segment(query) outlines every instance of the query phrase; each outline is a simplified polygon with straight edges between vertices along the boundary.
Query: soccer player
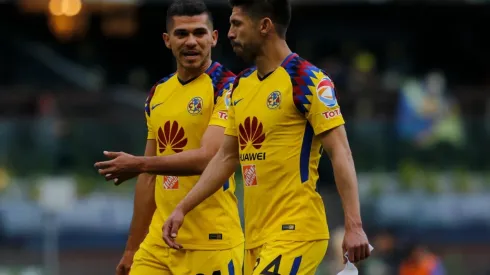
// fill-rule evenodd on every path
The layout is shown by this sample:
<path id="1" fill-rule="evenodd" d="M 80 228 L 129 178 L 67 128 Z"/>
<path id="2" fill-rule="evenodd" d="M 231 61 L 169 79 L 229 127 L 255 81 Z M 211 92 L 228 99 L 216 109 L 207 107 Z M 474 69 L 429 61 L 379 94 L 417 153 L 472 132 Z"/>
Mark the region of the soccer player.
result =
<path id="1" fill-rule="evenodd" d="M 178 251 L 167 247 L 162 237 L 162 225 L 174 208 L 195 184 L 208 163 L 217 151 L 224 138 L 224 130 L 227 124 L 227 100 L 235 75 L 218 63 L 211 60 L 211 48 L 217 44 L 217 31 L 213 30 L 211 14 L 202 0 L 177 0 L 169 8 L 167 14 L 167 32 L 163 36 L 166 46 L 172 50 L 177 62 L 177 72 L 159 81 L 150 92 L 145 105 L 148 133 L 145 157 L 137 157 L 124 153 L 108 152 L 104 153 L 112 160 L 96 163 L 99 173 L 118 184 L 140 173 L 136 188 L 134 211 L 130 232 L 125 253 L 117 269 L 117 274 L 144 275 L 185 274 L 193 275 L 200 274 L 241 274 L 244 254 L 244 240 L 238 212 L 234 178 L 231 174 L 223 180 L 221 190 L 216 193 L 188 214 L 188 219 L 177 239 L 183 245 L 183 249 Z"/>
<path id="2" fill-rule="evenodd" d="M 234 82 L 224 142 L 216 155 L 210 162 L 196 185 L 176 207 L 164 226 L 164 239 L 169 246 L 180 249 L 178 228 L 191 220 L 183 218 L 208 197 L 221 188 L 222 182 L 234 172 L 240 162 L 244 181 L 245 235 L 245 250 L 244 274 L 314 274 L 327 250 L 329 234 L 323 202 L 316 186 L 318 179 L 318 166 L 323 147 L 331 160 L 345 215 L 345 233 L 343 247 L 351 262 L 357 262 L 370 256 L 369 243 L 362 227 L 356 173 L 344 126 L 344 121 L 337 101 L 333 82 L 325 73 L 290 50 L 285 40 L 286 31 L 290 22 L 291 8 L 288 0 L 231 0 L 233 8 L 228 36 L 236 54 L 248 61 L 253 61 L 256 66 L 240 73 Z"/>

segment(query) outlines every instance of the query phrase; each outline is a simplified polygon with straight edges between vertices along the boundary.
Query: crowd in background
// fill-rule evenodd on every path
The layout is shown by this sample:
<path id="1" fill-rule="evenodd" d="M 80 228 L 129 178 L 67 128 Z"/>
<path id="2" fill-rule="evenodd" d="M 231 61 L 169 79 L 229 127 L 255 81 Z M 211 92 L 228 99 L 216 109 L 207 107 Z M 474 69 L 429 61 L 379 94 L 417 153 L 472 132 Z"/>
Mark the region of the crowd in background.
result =
<path id="1" fill-rule="evenodd" d="M 373 209 L 385 197 L 400 194 L 411 204 L 427 201 L 455 204 L 460 199 L 476 202 L 473 196 L 489 194 L 490 147 L 484 145 L 490 140 L 490 47 L 487 40 L 490 7 L 413 5 L 409 6 L 353 4 L 349 5 L 296 6 L 287 39 L 294 51 L 326 71 L 335 82 L 360 180 L 361 189 L 371 188 L 373 192 L 362 192 L 368 233 L 375 250 L 371 259 L 359 267 L 362 275 L 455 274 L 489 275 L 487 239 L 483 239 L 488 225 L 479 220 L 465 227 L 444 228 L 445 224 L 434 231 L 411 219 L 388 229 Z M 28 13 L 13 4 L 0 4 L 0 266 L 25 259 L 38 263 L 43 261 L 28 253 L 39 255 L 40 237 L 14 234 L 34 218 L 26 212 L 37 210 L 32 198 L 39 192 L 33 183 L 40 175 L 53 177 L 70 176 L 78 182 L 79 212 L 85 209 L 104 209 L 80 214 L 98 230 L 87 238 L 72 225 L 59 239 L 64 248 L 106 251 L 117 260 L 124 244 L 126 231 L 116 233 L 100 220 L 128 220 L 131 215 L 110 204 L 131 208 L 131 192 L 99 182 L 92 164 L 102 157 L 102 150 L 118 150 L 139 154 L 143 153 L 145 134 L 143 104 L 149 89 L 157 80 L 175 71 L 173 58 L 161 39 L 164 23 L 165 5 L 148 5 L 90 15 L 82 13 L 69 19 L 54 17 L 46 12 Z M 342 269 L 341 237 L 343 220 L 328 160 L 321 161 L 319 188 L 326 203 L 332 237 L 328 255 L 318 274 L 334 274 Z M 229 10 L 226 6 L 216 5 L 211 8 L 221 37 L 212 57 L 237 73 L 247 66 L 234 55 L 226 38 Z M 106 267 L 109 273 L 115 267 L 109 258 L 86 252 L 69 253 L 61 253 L 68 270 L 75 275 L 78 266 Z M 482 217 L 489 204 L 477 208 L 472 215 Z M 452 223 L 469 218 L 453 214 Z M 81 264 L 76 261 L 82 256 L 93 264 Z M 13 250 L 26 257 L 9 258 Z M 116 19 L 124 24 L 105 24 Z M 105 219 L 92 218 L 95 212 Z M 9 213 L 14 208 L 25 212 Z M 95 238 L 101 242 L 86 242 Z"/>

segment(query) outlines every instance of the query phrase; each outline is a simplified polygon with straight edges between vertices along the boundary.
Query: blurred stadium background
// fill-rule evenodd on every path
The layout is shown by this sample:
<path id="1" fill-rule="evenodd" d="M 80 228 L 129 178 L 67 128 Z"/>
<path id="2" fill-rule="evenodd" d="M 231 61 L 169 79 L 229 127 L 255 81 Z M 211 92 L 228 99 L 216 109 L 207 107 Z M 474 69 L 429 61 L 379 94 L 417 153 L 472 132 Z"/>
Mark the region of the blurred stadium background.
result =
<path id="1" fill-rule="evenodd" d="M 293 22 L 288 34 L 288 41 L 293 50 L 330 73 L 336 83 L 358 171 L 364 222 L 371 241 L 376 249 L 372 258 L 361 265 L 361 275 L 397 275 L 400 264 L 414 245 L 423 247 L 442 260 L 448 274 L 481 275 L 490 274 L 490 47 L 489 41 L 490 5 L 481 1 L 309 0 L 294 1 Z M 143 110 L 144 100 L 152 84 L 175 69 L 174 60 L 161 39 L 168 0 L 0 0 L 0 275 L 49 275 L 112 274 L 123 251 L 132 211 L 133 183 L 116 188 L 97 175 L 92 163 L 103 159 L 102 150 L 119 150 L 142 155 L 146 136 Z M 328 254 L 318 274 L 335 274 L 342 269 L 339 251 L 342 238 L 342 212 L 328 159 L 321 162 L 320 189 L 326 204 L 332 236 Z M 213 53 L 214 58 L 237 72 L 247 66 L 234 56 L 226 36 L 230 11 L 224 0 L 209 1 L 220 36 L 220 43 Z"/>

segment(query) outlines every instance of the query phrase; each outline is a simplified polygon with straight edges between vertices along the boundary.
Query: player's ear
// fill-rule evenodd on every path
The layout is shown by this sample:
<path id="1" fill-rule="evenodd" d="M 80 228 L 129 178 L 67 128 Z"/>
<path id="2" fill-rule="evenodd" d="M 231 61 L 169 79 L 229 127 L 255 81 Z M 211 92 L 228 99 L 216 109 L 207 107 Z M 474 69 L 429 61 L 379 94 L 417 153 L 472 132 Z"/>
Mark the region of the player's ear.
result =
<path id="1" fill-rule="evenodd" d="M 217 43 L 218 39 L 218 32 L 217 30 L 213 30 L 212 33 L 212 47 L 215 47 Z"/>
<path id="2" fill-rule="evenodd" d="M 261 20 L 259 25 L 260 29 L 260 31 L 261 35 L 265 36 L 266 35 L 274 28 L 273 23 L 271 19 L 267 17 L 266 17 Z"/>
<path id="3" fill-rule="evenodd" d="M 169 39 L 170 40 L 169 34 L 167 33 L 163 33 L 163 35 L 162 36 L 166 46 L 169 49 L 171 49 L 170 43 Z"/>

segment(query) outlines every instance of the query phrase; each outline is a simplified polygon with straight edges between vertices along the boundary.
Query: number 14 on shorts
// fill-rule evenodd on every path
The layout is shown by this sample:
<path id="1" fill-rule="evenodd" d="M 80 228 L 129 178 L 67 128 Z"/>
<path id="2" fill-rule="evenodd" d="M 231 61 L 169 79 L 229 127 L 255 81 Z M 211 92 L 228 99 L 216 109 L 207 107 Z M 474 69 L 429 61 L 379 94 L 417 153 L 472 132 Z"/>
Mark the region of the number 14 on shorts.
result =
<path id="1" fill-rule="evenodd" d="M 281 263 L 282 255 L 279 255 L 271 262 L 264 267 L 260 272 L 261 273 L 257 273 L 256 270 L 259 266 L 261 262 L 261 258 L 257 258 L 255 266 L 253 270 L 253 275 L 296 275 L 298 272 L 301 263 L 302 257 L 303 256 L 299 256 L 295 258 L 290 268 L 288 273 L 283 274 L 279 273 L 281 265 Z"/>

